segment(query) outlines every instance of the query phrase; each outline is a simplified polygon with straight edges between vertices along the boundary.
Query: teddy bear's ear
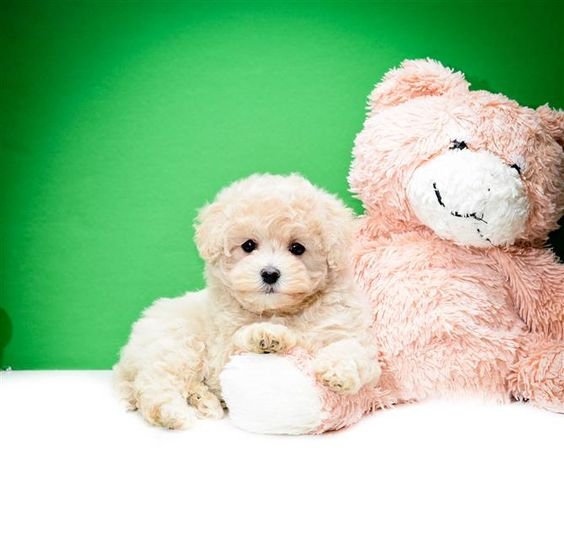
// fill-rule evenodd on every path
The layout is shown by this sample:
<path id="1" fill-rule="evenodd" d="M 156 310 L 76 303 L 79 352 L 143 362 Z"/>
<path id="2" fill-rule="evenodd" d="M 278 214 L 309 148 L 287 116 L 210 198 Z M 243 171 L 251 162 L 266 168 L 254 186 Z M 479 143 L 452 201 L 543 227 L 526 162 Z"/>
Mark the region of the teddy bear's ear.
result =
<path id="1" fill-rule="evenodd" d="M 544 127 L 560 146 L 564 148 L 564 111 L 551 109 L 546 103 L 545 105 L 541 106 L 536 110 Z"/>
<path id="2" fill-rule="evenodd" d="M 400 104 L 416 97 L 425 96 L 437 96 L 452 92 L 459 92 L 463 93 L 468 91 L 469 84 L 461 72 L 456 72 L 431 59 L 423 59 L 419 60 L 405 60 L 400 67 L 387 72 L 380 83 L 376 86 L 369 98 L 369 109 L 373 114 L 387 108 Z"/>

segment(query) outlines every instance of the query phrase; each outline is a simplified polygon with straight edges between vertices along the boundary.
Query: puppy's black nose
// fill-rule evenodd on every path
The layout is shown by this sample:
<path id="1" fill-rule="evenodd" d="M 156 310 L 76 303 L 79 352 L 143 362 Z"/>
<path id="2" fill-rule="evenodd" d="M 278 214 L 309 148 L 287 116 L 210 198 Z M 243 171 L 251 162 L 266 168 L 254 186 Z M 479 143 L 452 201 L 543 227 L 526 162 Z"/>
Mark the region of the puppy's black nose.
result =
<path id="1" fill-rule="evenodd" d="M 271 285 L 277 282 L 280 276 L 280 271 L 272 266 L 267 266 L 261 270 L 260 274 L 263 281 L 267 284 Z"/>

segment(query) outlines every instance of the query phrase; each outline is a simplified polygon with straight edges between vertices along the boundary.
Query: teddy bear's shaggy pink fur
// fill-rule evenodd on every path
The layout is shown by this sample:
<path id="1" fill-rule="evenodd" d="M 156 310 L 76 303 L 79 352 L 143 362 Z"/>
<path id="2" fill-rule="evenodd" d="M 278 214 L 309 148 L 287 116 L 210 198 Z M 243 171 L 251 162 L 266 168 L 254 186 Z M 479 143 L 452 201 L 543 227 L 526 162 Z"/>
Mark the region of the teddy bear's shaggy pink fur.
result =
<path id="1" fill-rule="evenodd" d="M 524 107 L 502 95 L 470 90 L 464 76 L 430 60 L 407 61 L 387 74 L 370 96 L 368 115 L 363 129 L 356 139 L 349 179 L 351 189 L 362 201 L 367 212 L 361 221 L 356 247 L 356 278 L 371 299 L 383 373 L 378 386 L 365 387 L 355 396 L 336 395 L 316 385 L 322 406 L 315 426 L 306 425 L 300 432 L 321 432 L 348 426 L 373 409 L 449 393 L 474 392 L 502 400 L 526 400 L 545 408 L 564 411 L 564 265 L 559 264 L 551 251 L 544 246 L 548 233 L 556 228 L 564 209 L 564 113 L 543 106 L 536 110 Z M 514 241 L 496 244 L 478 233 L 474 245 L 438 236 L 432 223 L 422 224 L 408 195 L 408 185 L 418 167 L 453 149 L 490 153 L 515 171 L 528 209 L 523 225 L 515 227 Z M 226 371 L 226 402 L 237 407 L 236 390 L 231 396 L 232 369 Z M 450 215 L 468 217 L 479 226 L 487 217 L 483 213 L 461 214 L 453 210 Z M 445 204 L 445 199 L 438 196 L 425 202 Z M 308 361 L 302 358 L 298 366 L 307 373 Z M 291 398 L 291 391 L 280 394 Z"/>

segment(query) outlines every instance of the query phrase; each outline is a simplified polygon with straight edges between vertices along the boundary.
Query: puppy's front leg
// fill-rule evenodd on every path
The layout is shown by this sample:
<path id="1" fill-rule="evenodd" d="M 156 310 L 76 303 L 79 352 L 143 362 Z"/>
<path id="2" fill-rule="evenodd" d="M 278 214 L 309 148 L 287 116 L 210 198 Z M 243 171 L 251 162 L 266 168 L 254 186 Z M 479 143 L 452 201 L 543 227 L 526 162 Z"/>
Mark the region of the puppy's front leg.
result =
<path id="1" fill-rule="evenodd" d="M 193 425 L 198 414 L 203 417 L 219 418 L 223 413 L 219 399 L 210 392 L 204 381 L 204 344 L 198 337 L 176 338 L 167 337 L 160 346 L 153 345 L 153 350 L 148 352 L 132 384 L 136 406 L 145 419 L 151 424 L 171 429 L 186 429 Z"/>
<path id="2" fill-rule="evenodd" d="M 143 369 L 136 375 L 133 386 L 136 400 L 136 406 L 146 421 L 153 425 L 171 429 L 185 429 L 191 427 L 196 420 L 196 410 L 188 404 L 184 392 L 185 388 L 184 382 L 177 372 L 171 372 L 172 367 L 156 366 Z"/>
<path id="3" fill-rule="evenodd" d="M 335 342 L 326 346 L 319 351 L 313 363 L 314 372 L 319 376 L 321 380 L 327 387 L 336 392 L 346 394 L 353 394 L 358 392 L 363 385 L 376 381 L 380 376 L 381 370 L 375 354 L 371 353 L 356 340 L 347 339 Z"/>
<path id="4" fill-rule="evenodd" d="M 297 339 L 295 335 L 290 329 L 283 325 L 262 322 L 260 323 L 255 323 L 245 326 L 238 330 L 234 336 L 234 344 L 236 349 L 243 351 L 248 351 L 256 353 L 283 353 L 288 351 L 296 345 Z"/>

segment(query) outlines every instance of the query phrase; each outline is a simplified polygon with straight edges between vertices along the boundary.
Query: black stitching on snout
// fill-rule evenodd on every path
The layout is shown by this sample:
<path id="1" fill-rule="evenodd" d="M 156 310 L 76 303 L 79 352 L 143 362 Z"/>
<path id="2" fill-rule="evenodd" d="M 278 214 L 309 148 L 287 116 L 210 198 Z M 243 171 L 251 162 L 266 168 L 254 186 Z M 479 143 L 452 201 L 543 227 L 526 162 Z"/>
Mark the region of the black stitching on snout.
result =
<path id="1" fill-rule="evenodd" d="M 482 216 L 478 216 L 477 212 L 461 214 L 457 211 L 451 211 L 451 213 L 450 214 L 456 217 L 465 218 L 473 218 L 476 220 L 483 222 L 487 224 L 487 221 L 485 221 L 482 213 Z"/>
<path id="2" fill-rule="evenodd" d="M 477 212 L 467 213 L 462 214 L 457 211 L 450 211 L 450 215 L 461 218 L 472 218 L 476 220 L 487 224 L 488 222 L 484 219 L 484 215 L 483 213 L 479 216 Z M 433 185 L 433 189 L 436 196 L 438 202 L 442 207 L 446 207 L 442 199 L 442 196 L 436 185 L 436 181 L 431 185 Z"/>
<path id="3" fill-rule="evenodd" d="M 489 243 L 493 245 L 490 239 L 484 236 L 479 228 L 476 228 L 477 231 L 480 237 Z"/>
<path id="4" fill-rule="evenodd" d="M 519 173 L 517 174 L 521 175 L 521 167 L 517 164 L 515 163 L 509 166 L 514 169 Z"/>
<path id="5" fill-rule="evenodd" d="M 442 197 L 439 190 L 437 189 L 436 184 L 437 183 L 433 183 L 433 188 L 438 201 L 441 206 L 445 207 L 445 206 L 442 200 Z"/>
<path id="6" fill-rule="evenodd" d="M 465 141 L 463 141 L 453 140 L 451 144 L 450 150 L 463 150 L 468 148 L 468 146 Z"/>

